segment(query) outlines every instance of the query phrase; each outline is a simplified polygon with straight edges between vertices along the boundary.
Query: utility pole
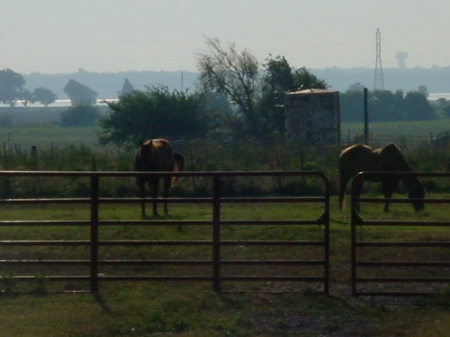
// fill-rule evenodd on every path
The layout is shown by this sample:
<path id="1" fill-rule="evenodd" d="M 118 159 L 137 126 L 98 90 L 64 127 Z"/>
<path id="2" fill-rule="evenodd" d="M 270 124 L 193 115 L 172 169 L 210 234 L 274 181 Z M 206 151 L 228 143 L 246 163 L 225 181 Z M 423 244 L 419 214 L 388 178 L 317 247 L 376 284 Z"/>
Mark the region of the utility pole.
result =
<path id="1" fill-rule="evenodd" d="M 183 92 L 184 88 L 184 74 L 185 73 L 181 72 L 181 92 Z"/>
<path id="2" fill-rule="evenodd" d="M 377 28 L 376 35 L 376 60 L 375 64 L 374 85 L 374 90 L 384 90 L 384 82 L 382 66 L 381 51 L 381 37 L 380 30 L 381 29 Z"/>
<path id="3" fill-rule="evenodd" d="M 368 145 L 369 143 L 369 124 L 368 105 L 368 89 L 366 88 L 365 87 L 363 91 L 364 93 L 364 144 Z"/>

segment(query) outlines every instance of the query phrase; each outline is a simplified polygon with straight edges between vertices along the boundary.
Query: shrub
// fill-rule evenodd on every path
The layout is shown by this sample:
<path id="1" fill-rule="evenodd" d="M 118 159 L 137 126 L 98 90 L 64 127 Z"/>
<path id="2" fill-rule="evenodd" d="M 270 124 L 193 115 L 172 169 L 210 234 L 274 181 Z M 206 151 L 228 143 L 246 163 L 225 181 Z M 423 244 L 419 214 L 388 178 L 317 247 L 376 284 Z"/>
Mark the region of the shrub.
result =
<path id="1" fill-rule="evenodd" d="M 99 117 L 99 113 L 97 108 L 91 105 L 78 105 L 68 108 L 66 112 L 61 113 L 61 125 L 66 127 L 83 126 L 90 126 L 95 125 Z"/>

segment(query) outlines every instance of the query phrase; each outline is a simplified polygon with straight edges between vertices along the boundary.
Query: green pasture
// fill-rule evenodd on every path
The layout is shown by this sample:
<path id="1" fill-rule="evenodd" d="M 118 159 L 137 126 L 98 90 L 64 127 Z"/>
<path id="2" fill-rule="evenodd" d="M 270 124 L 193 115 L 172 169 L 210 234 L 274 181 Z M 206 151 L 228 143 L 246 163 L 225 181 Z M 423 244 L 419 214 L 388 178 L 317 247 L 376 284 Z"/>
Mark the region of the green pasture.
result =
<path id="1" fill-rule="evenodd" d="M 222 144 L 209 141 L 179 143 L 176 148 L 186 156 L 188 171 L 247 170 L 317 170 L 327 175 L 331 185 L 331 296 L 316 294 L 314 286 L 289 283 L 259 282 L 225 283 L 221 293 L 213 292 L 210 282 L 101 282 L 99 294 L 84 293 L 88 285 L 82 282 L 47 282 L 45 277 L 54 273 L 87 273 L 86 267 L 79 266 L 59 270 L 51 265 L 36 270 L 29 266 L 0 265 L 0 336 L 50 336 L 73 337 L 126 336 L 334 336 L 447 336 L 450 326 L 450 287 L 442 287 L 438 296 L 427 298 L 354 298 L 350 296 L 350 232 L 349 199 L 345 211 L 337 210 L 336 189 L 338 147 L 318 152 L 314 149 L 287 149 L 281 146 L 270 149 L 240 144 Z M 0 165 L 12 170 L 68 170 L 128 171 L 132 168 L 133 152 L 97 145 L 96 127 L 62 128 L 43 111 L 42 124 L 23 121 L 10 127 L 0 127 L 0 140 L 4 143 L 0 155 Z M 1 198 L 48 197 L 88 197 L 90 183 L 85 179 L 56 179 L 29 177 L 9 180 L 2 177 L 0 184 Z M 225 179 L 223 186 L 226 196 L 241 195 L 253 196 L 266 195 L 286 196 L 302 194 L 317 196 L 323 190 L 321 185 L 309 179 L 297 180 L 261 179 Z M 134 226 L 117 225 L 100 227 L 100 239 L 207 240 L 211 237 L 211 227 L 202 225 L 176 226 Z M 323 213 L 319 204 L 281 205 L 235 204 L 224 206 L 223 219 L 264 219 L 317 218 Z M 1 204 L 1 220 L 89 220 L 89 205 L 7 205 Z M 224 226 L 221 231 L 226 240 L 252 239 L 315 240 L 320 234 L 319 226 Z M 99 252 L 104 259 L 208 258 L 210 253 L 206 247 L 155 246 L 151 247 L 103 247 Z M 86 240 L 89 236 L 89 226 L 39 226 L 0 226 L 1 240 Z M 359 239 L 380 241 L 449 241 L 449 228 L 395 226 L 391 228 L 366 228 L 358 233 Z M 383 213 L 381 204 L 363 204 L 361 214 L 364 219 L 419 220 L 450 221 L 446 204 L 427 205 L 424 212 L 415 214 L 409 204 L 394 204 L 389 213 Z M 370 135 L 391 135 L 404 145 L 408 137 L 422 136 L 425 143 L 433 135 L 447 131 L 447 120 L 393 123 L 370 123 Z M 89 247 L 0 246 L 1 259 L 89 258 Z M 230 258 L 310 258 L 321 252 L 316 249 L 258 249 L 242 246 L 225 248 L 223 254 Z M 448 172 L 450 151 L 431 151 L 426 143 L 419 150 L 407 149 L 408 158 L 417 170 Z M 447 248 L 432 250 L 409 250 L 404 253 L 388 249 L 381 251 L 367 250 L 357 252 L 368 259 L 399 259 L 414 257 L 445 260 L 448 256 Z M 105 275 L 119 273 L 138 275 L 148 273 L 173 275 L 180 272 L 207 274 L 208 270 L 186 266 L 148 268 L 141 266 L 108 267 L 99 270 Z M 197 221 L 210 220 L 213 214 L 208 205 L 170 204 L 170 215 L 159 219 L 177 219 Z M 140 205 L 122 204 L 100 206 L 100 220 L 140 220 Z M 136 197 L 136 188 L 133 179 L 120 180 L 111 178 L 102 186 L 101 195 L 108 197 Z M 202 197 L 210 194 L 210 183 L 205 179 L 182 179 L 171 195 Z M 449 180 L 422 179 L 428 191 L 427 198 L 447 198 L 450 190 Z M 239 270 L 244 273 L 316 273 L 310 269 L 283 270 L 277 266 Z M 342 123 L 342 135 L 360 135 L 364 132 L 362 123 Z M 435 271 L 427 269 L 415 271 L 394 269 L 391 273 L 398 276 L 434 276 Z M 379 196 L 379 186 L 369 184 L 365 192 Z M 34 277 L 32 281 L 19 282 L 13 277 L 26 274 Z M 384 276 L 376 270 L 361 270 L 368 276 Z M 37 158 L 31 152 L 31 146 L 38 146 Z"/>
<path id="2" fill-rule="evenodd" d="M 350 232 L 348 207 L 343 211 L 337 210 L 337 201 L 334 196 L 331 201 L 331 296 L 316 294 L 309 284 L 265 282 L 248 282 L 224 283 L 220 293 L 213 292 L 211 282 L 101 282 L 98 294 L 84 293 L 88 286 L 82 282 L 47 282 L 44 276 L 60 272 L 56 267 L 46 267 L 36 270 L 28 266 L 18 267 L 2 266 L 0 288 L 0 335 L 5 336 L 148 336 L 157 335 L 180 336 L 311 336 L 325 335 L 354 336 L 446 336 L 450 327 L 450 294 L 448 286 L 444 286 L 437 297 L 423 298 L 354 298 L 350 296 Z M 211 227 L 202 225 L 176 226 L 133 226 L 135 225 L 100 226 L 100 239 L 207 240 L 211 238 Z M 223 207 L 223 219 L 315 219 L 323 210 L 321 205 L 308 203 L 289 205 L 233 204 Z M 320 236 L 321 228 L 295 225 L 235 226 L 224 225 L 221 231 L 224 239 L 231 240 L 251 239 L 294 240 L 315 240 Z M 71 205 L 11 206 L 1 205 L 2 220 L 83 220 L 89 218 L 89 207 L 85 205 Z M 117 247 L 100 250 L 101 258 L 162 259 L 207 259 L 210 253 L 203 247 L 162 246 L 158 247 Z M 89 228 L 73 226 L 0 227 L 1 240 L 83 240 L 89 237 Z M 387 229 L 368 228 L 358 232 L 358 239 L 381 241 L 448 241 L 449 229 L 442 227 L 394 227 Z M 444 205 L 428 205 L 423 213 L 415 214 L 409 204 L 393 204 L 389 213 L 381 212 L 382 204 L 362 204 L 361 218 L 367 219 L 450 221 L 450 216 Z M 1 246 L 0 250 L 2 259 L 40 259 L 87 258 L 89 248 L 39 247 L 15 247 Z M 223 250 L 224 258 L 276 258 L 307 259 L 317 257 L 321 250 L 313 247 L 306 249 L 271 249 L 240 246 Z M 207 220 L 212 218 L 211 207 L 207 205 L 170 204 L 170 214 L 157 219 Z M 120 273 L 138 275 L 149 273 L 172 275 L 206 272 L 200 268 L 128 267 L 123 266 L 98 270 L 103 274 Z M 100 220 L 138 220 L 140 216 L 139 204 L 105 204 L 100 207 Z M 407 251 L 405 255 L 398 252 L 357 252 L 368 259 L 388 258 L 401 259 L 423 255 L 423 259 L 447 259 L 448 251 L 440 249 L 434 251 Z M 230 273 L 274 274 L 283 272 L 283 268 L 272 266 L 248 270 L 230 269 Z M 35 280 L 26 282 L 14 281 L 12 277 L 23 273 L 35 276 Z M 393 270 L 394 276 L 410 275 L 410 270 Z M 287 272 L 310 273 L 305 266 Z M 88 273 L 79 266 L 69 272 Z M 434 271 L 422 270 L 423 275 L 429 276 Z M 446 195 L 438 194 L 428 198 L 440 198 Z M 70 270 L 62 268 L 64 274 Z"/>
<path id="3" fill-rule="evenodd" d="M 84 145 L 89 146 L 94 146 L 98 144 L 97 133 L 100 129 L 96 127 L 63 127 L 56 125 L 49 125 L 45 126 L 29 126 L 7 127 L 9 128 L 0 127 L 0 139 L 4 145 L 8 144 L 11 146 L 18 146 L 24 150 L 30 150 L 31 146 L 36 146 L 39 148 L 48 148 L 52 146 Z"/>
<path id="4" fill-rule="evenodd" d="M 26 119 L 22 119 L 19 124 L 8 127 L 0 127 L 0 140 L 4 143 L 8 142 L 13 145 L 17 145 L 24 149 L 28 149 L 32 146 L 45 147 L 52 145 L 78 145 L 82 144 L 91 146 L 99 144 L 97 134 L 101 129 L 97 127 L 61 127 L 55 118 L 47 119 L 45 112 L 42 118 L 41 116 Z M 420 140 L 429 141 L 433 136 L 450 131 L 450 120 L 433 120 L 431 121 L 378 122 L 376 123 L 370 123 L 369 132 L 375 139 L 380 138 L 380 142 L 394 142 L 399 143 L 412 142 L 416 143 Z M 363 123 L 341 123 L 341 135 L 344 142 L 353 141 L 356 137 L 360 137 L 364 132 L 364 127 Z M 149 135 L 149 137 L 155 136 L 159 135 Z M 42 123 L 38 122 L 42 119 Z"/>
<path id="5" fill-rule="evenodd" d="M 440 120 L 416 121 L 386 122 L 369 122 L 369 133 L 376 137 L 381 135 L 395 137 L 395 136 L 407 138 L 410 137 L 420 137 L 429 138 L 436 135 L 450 131 L 450 120 L 446 119 L 438 119 Z M 351 122 L 353 123 L 341 123 L 341 131 L 342 137 L 346 137 L 349 132 L 352 135 L 362 135 L 364 132 L 364 123 Z"/>

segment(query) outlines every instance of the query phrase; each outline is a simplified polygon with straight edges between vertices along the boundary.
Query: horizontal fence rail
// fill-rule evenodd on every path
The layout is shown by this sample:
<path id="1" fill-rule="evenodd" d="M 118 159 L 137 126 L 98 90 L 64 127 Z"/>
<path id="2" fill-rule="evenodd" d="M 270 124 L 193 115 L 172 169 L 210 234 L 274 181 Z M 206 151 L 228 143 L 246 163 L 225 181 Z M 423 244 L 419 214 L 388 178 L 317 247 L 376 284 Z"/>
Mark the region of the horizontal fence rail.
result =
<path id="1" fill-rule="evenodd" d="M 220 291 L 223 282 L 254 281 L 320 283 L 324 293 L 329 293 L 329 184 L 326 177 L 318 172 L 181 172 L 174 173 L 160 172 L 147 173 L 137 172 L 85 172 L 39 171 L 0 171 L 0 179 L 9 181 L 25 177 L 34 179 L 51 178 L 88 179 L 90 196 L 85 198 L 0 198 L 0 207 L 7 209 L 15 205 L 29 207 L 38 205 L 45 208 L 52 204 L 71 205 L 84 205 L 89 209 L 87 219 L 81 219 L 35 220 L 0 220 L 0 230 L 5 233 L 0 243 L 0 249 L 5 257 L 0 259 L 1 279 L 4 283 L 19 281 L 48 281 L 89 282 L 89 292 L 98 292 L 100 282 L 113 281 L 211 281 L 214 291 Z M 211 188 L 210 195 L 206 197 L 172 197 L 167 199 L 137 198 L 114 198 L 102 196 L 102 181 L 107 178 L 126 179 L 153 174 L 160 177 L 169 176 L 209 180 Z M 223 183 L 225 179 L 252 178 L 269 178 L 317 179 L 323 188 L 320 196 L 257 197 L 223 196 Z M 164 199 L 173 208 L 175 204 L 209 204 L 211 217 L 205 220 L 177 220 L 169 217 L 163 218 L 152 217 L 138 220 L 110 219 L 101 208 L 106 205 L 140 205 L 141 201 L 162 203 Z M 274 204 L 313 204 L 322 210 L 319 217 L 312 219 L 299 218 L 289 219 L 227 219 L 223 216 L 226 205 L 250 205 L 255 203 L 267 205 Z M 238 229 L 244 226 L 265 227 L 267 231 L 278 226 L 305 226 L 319 233 L 319 239 L 298 238 L 280 239 L 276 238 L 264 239 L 242 238 L 230 239 L 223 233 L 233 227 Z M 129 238 L 131 227 L 151 228 L 154 234 L 158 226 L 195 226 L 210 229 L 209 237 L 198 239 L 153 239 L 145 237 Z M 148 250 L 170 249 L 170 247 L 191 247 L 204 255 L 196 259 L 189 257 L 183 259 L 175 258 L 147 257 Z M 296 259 L 259 257 L 265 250 L 274 249 L 318 249 L 315 258 Z M 5 238 L 18 227 L 26 231 L 45 232 L 45 228 L 57 228 L 50 239 L 22 239 L 16 234 L 10 239 Z M 291 275 L 249 273 L 250 268 L 277 268 L 283 266 L 292 271 Z M 68 249 L 70 253 L 58 254 L 50 259 L 43 251 L 44 247 L 55 250 Z M 144 272 L 151 267 L 153 271 L 163 267 L 176 269 L 169 275 Z M 239 250 L 257 249 L 253 257 L 240 257 L 234 253 Z M 69 234 L 70 238 L 59 237 L 59 232 L 64 233 L 64 228 L 78 228 Z M 117 252 L 127 251 L 135 248 L 137 253 L 118 257 Z M 121 274 L 114 266 L 137 268 Z M 208 268 L 197 273 L 185 273 L 187 267 L 193 269 Z M 314 272 L 301 273 L 303 268 L 314 268 Z M 122 237 L 116 234 L 104 235 L 108 231 L 121 232 Z M 61 273 L 54 272 L 55 266 L 63 266 Z M 45 275 L 39 270 L 46 266 Z M 18 253 L 11 252 L 13 248 L 19 249 Z M 74 267 L 78 268 L 76 273 L 70 270 Z M 20 268 L 11 272 L 11 267 Z M 31 257 L 22 257 L 28 253 Z M 177 268 L 183 269 L 179 274 Z M 227 253 L 230 248 L 233 254 Z"/>
<path id="2" fill-rule="evenodd" d="M 382 209 L 385 199 L 369 197 L 357 197 L 356 192 L 356 187 L 366 180 L 413 177 L 421 179 L 437 179 L 441 181 L 450 178 L 450 173 L 379 172 L 361 172 L 355 176 L 352 182 L 351 233 L 351 273 L 352 295 L 357 296 L 422 296 L 438 293 L 445 286 L 450 284 L 450 218 L 444 217 L 436 217 L 428 219 L 419 213 L 416 214 L 416 220 L 399 220 L 398 214 L 390 220 Z M 426 209 L 434 205 L 446 205 L 450 203 L 450 198 L 430 198 L 424 197 Z M 391 198 L 390 204 L 403 204 L 420 199 Z M 367 207 L 371 204 L 380 204 L 376 214 L 365 212 L 363 207 Z M 357 204 L 363 204 L 361 212 L 357 211 Z M 421 235 L 414 234 L 420 230 Z M 367 219 L 371 215 L 376 218 Z"/>

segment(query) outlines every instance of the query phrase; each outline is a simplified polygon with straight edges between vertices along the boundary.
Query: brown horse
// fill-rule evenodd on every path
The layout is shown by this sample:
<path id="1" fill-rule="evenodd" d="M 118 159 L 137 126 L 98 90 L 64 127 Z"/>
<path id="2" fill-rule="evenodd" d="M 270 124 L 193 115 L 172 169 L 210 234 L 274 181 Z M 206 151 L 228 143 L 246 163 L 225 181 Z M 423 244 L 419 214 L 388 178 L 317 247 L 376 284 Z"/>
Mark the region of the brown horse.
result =
<path id="1" fill-rule="evenodd" d="M 354 145 L 344 149 L 339 156 L 339 178 L 340 184 L 339 199 L 340 209 L 343 209 L 344 205 L 345 192 L 347 181 L 361 171 L 369 171 L 408 172 L 412 172 L 413 170 L 406 160 L 397 146 L 393 144 L 389 144 L 381 148 L 373 149 L 365 145 Z M 381 182 L 383 195 L 386 200 L 384 208 L 385 212 L 389 210 L 389 200 L 392 196 L 393 192 L 398 188 L 398 185 L 401 179 L 405 187 L 408 191 L 408 197 L 411 198 L 423 199 L 425 195 L 425 190 L 423 186 L 415 176 L 403 177 L 380 177 L 367 178 L 366 180 L 373 179 L 372 181 Z M 417 211 L 424 209 L 424 200 L 412 200 L 411 202 L 414 209 Z M 363 181 L 356 186 L 356 192 L 358 198 L 363 187 Z M 359 210 L 358 204 L 356 209 Z"/>
<path id="2" fill-rule="evenodd" d="M 155 172 L 167 172 L 182 171 L 184 167 L 184 157 L 178 153 L 174 153 L 171 144 L 166 139 L 152 139 L 141 142 L 134 162 L 134 167 L 135 171 Z M 159 181 L 162 176 L 154 175 L 139 175 L 136 178 L 140 198 L 145 198 L 145 184 L 148 183 L 151 193 L 152 198 L 158 198 Z M 167 175 L 163 177 L 163 198 L 168 198 L 169 188 L 173 187 L 177 184 L 178 177 L 172 177 Z M 154 200 L 153 205 L 153 215 L 158 216 L 157 204 Z M 145 206 L 145 199 L 142 202 L 142 218 L 146 217 Z M 168 214 L 167 202 L 164 202 L 164 213 Z"/>

